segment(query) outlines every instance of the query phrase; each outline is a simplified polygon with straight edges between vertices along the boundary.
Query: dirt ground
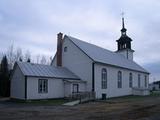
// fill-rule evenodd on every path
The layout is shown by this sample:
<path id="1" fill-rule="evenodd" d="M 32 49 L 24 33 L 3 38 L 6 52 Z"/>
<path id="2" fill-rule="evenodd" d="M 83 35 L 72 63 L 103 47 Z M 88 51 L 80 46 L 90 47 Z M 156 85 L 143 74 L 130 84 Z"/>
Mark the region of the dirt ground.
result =
<path id="1" fill-rule="evenodd" d="M 160 96 L 151 96 L 147 97 L 125 97 L 112 99 L 105 101 L 98 101 L 86 103 L 74 106 L 53 105 L 42 105 L 44 104 L 37 105 L 25 103 L 18 103 L 6 101 L 0 101 L 0 120 L 160 120 Z"/>

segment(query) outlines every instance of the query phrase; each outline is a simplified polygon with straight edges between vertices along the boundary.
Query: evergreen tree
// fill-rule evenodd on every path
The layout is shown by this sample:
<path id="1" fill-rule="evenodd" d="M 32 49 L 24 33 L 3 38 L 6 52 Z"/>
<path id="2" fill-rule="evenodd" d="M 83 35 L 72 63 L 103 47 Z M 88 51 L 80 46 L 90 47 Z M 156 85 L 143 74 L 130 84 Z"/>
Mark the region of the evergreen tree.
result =
<path id="1" fill-rule="evenodd" d="M 0 62 L 0 95 L 1 97 L 2 86 L 2 82 L 1 84 L 2 79 L 2 75 L 1 68 L 1 60 Z"/>
<path id="2" fill-rule="evenodd" d="M 23 61 L 21 57 L 20 56 L 19 60 L 21 63 Z"/>
<path id="3" fill-rule="evenodd" d="M 0 70 L 1 72 L 0 79 L 0 95 L 3 96 L 9 96 L 10 92 L 10 85 L 9 76 L 8 61 L 6 55 L 2 58 L 1 65 L 0 69 L 1 68 Z"/>
<path id="4" fill-rule="evenodd" d="M 30 64 L 31 60 L 30 57 L 29 59 L 28 57 L 27 62 L 29 62 Z"/>

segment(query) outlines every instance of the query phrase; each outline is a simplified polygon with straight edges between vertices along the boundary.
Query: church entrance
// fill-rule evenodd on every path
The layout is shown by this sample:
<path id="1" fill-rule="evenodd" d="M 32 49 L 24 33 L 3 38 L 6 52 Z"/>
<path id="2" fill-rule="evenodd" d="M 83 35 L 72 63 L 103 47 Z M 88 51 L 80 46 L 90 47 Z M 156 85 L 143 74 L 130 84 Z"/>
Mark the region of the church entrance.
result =
<path id="1" fill-rule="evenodd" d="M 102 93 L 102 100 L 106 100 L 106 96 L 108 96 L 104 93 Z"/>
<path id="2" fill-rule="evenodd" d="M 79 91 L 79 84 L 73 84 L 73 88 L 72 92 L 74 93 L 78 93 Z"/>

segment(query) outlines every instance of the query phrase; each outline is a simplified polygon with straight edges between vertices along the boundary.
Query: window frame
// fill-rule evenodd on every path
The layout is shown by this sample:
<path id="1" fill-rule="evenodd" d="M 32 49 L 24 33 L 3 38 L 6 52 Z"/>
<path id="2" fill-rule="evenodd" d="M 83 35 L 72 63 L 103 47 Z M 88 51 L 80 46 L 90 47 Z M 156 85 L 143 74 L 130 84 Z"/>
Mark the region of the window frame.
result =
<path id="1" fill-rule="evenodd" d="M 73 85 L 72 83 L 72 93 L 79 93 L 79 84 L 74 83 Z M 76 88 L 76 89 L 75 90 L 75 88 Z"/>
<path id="2" fill-rule="evenodd" d="M 143 76 L 145 77 L 144 80 L 145 78 L 144 84 L 146 85 L 144 85 L 146 89 L 148 86 L 147 75 Z"/>
<path id="3" fill-rule="evenodd" d="M 138 88 L 142 87 L 141 86 L 141 76 L 142 75 L 138 74 Z"/>
<path id="4" fill-rule="evenodd" d="M 107 69 L 106 68 L 102 68 L 101 73 L 101 88 L 103 89 L 107 89 Z"/>
<path id="5" fill-rule="evenodd" d="M 129 73 L 129 87 L 132 88 L 133 86 L 133 74 L 131 73 Z"/>
<path id="6" fill-rule="evenodd" d="M 64 48 L 64 52 L 67 52 L 68 48 L 66 45 Z"/>
<path id="7" fill-rule="evenodd" d="M 118 88 L 122 88 L 122 72 L 120 71 L 118 71 L 117 76 L 117 86 Z"/>
<path id="8" fill-rule="evenodd" d="M 48 93 L 48 79 L 38 79 L 38 93 Z"/>

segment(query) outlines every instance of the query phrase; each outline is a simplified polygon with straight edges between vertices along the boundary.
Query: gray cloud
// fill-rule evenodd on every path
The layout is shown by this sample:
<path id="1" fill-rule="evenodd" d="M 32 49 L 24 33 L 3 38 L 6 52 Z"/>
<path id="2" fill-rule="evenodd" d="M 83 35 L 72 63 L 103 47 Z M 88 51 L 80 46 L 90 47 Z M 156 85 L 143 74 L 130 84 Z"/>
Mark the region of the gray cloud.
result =
<path id="1" fill-rule="evenodd" d="M 117 46 L 116 45 L 116 41 L 120 36 L 121 22 L 121 18 L 120 14 L 123 10 L 125 13 L 125 22 L 127 29 L 127 33 L 133 40 L 133 48 L 135 51 L 135 60 L 139 63 L 150 69 L 153 75 L 157 76 L 159 69 L 152 70 L 152 68 L 156 68 L 156 65 L 160 59 L 159 50 L 160 52 L 160 39 L 159 41 L 160 35 L 159 33 L 160 27 L 159 21 L 160 17 L 159 13 L 160 3 L 158 0 L 136 0 L 132 1 L 122 0 L 103 0 L 99 1 L 95 0 L 69 0 L 71 1 L 61 0 L 56 1 L 50 0 L 22 0 L 24 1 L 18 0 L 11 1 L 9 0 L 2 0 L 0 3 L 0 51 L 4 52 L 11 43 L 14 43 L 16 46 L 33 51 L 32 54 L 37 54 L 39 53 L 53 56 L 55 52 L 56 48 L 56 34 L 60 31 L 70 35 L 111 50 L 115 51 Z"/>
<path id="2" fill-rule="evenodd" d="M 153 82 L 155 80 L 160 80 L 160 61 L 156 62 L 150 63 L 149 64 L 145 64 L 144 67 L 151 73 L 150 78 L 150 82 Z"/>

